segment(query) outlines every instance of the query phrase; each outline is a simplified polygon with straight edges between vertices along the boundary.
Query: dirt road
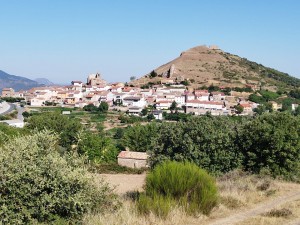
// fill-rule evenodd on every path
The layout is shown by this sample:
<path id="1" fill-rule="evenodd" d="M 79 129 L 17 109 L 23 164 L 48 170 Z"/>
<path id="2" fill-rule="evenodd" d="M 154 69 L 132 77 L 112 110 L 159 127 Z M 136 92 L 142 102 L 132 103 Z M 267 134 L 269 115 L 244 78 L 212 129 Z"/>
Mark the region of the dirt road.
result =
<path id="1" fill-rule="evenodd" d="M 102 178 L 112 186 L 116 188 L 115 191 L 119 194 L 124 194 L 129 191 L 133 191 L 137 190 L 141 191 L 145 182 L 145 180 L 146 174 L 100 174 L 98 175 L 101 179 Z"/>
<path id="2" fill-rule="evenodd" d="M 254 208 L 245 210 L 243 211 L 225 218 L 219 219 L 209 224 L 212 225 L 232 225 L 250 218 L 267 212 L 279 205 L 300 199 L 300 190 L 296 190 L 291 192 L 284 196 L 281 196 L 266 202 L 264 202 L 258 205 Z M 297 225 L 300 223 L 296 223 L 299 221 L 294 221 L 290 224 L 293 225 Z"/>

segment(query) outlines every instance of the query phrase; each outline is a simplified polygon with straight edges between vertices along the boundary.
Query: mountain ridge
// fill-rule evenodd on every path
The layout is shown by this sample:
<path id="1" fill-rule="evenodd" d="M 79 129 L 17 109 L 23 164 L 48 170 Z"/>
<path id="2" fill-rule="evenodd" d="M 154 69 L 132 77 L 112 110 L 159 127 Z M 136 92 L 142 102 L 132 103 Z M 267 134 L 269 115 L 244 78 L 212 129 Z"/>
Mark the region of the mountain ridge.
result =
<path id="1" fill-rule="evenodd" d="M 16 91 L 23 90 L 21 89 L 26 90 L 34 87 L 41 86 L 35 81 L 22 76 L 12 75 L 0 70 L 0 91 L 4 88 L 12 88 Z"/>
<path id="2" fill-rule="evenodd" d="M 191 87 L 195 88 L 212 85 L 234 87 L 243 87 L 247 85 L 254 85 L 272 90 L 283 89 L 289 89 L 297 87 L 300 87 L 300 79 L 279 71 L 230 53 L 225 52 L 216 46 L 206 46 L 204 45 L 191 48 L 181 53 L 180 56 L 160 66 L 153 70 L 155 73 L 151 74 L 151 73 L 145 75 L 130 83 L 137 86 L 144 86 L 150 84 L 160 83 L 167 79 L 172 79 L 177 82 L 187 81 Z"/>

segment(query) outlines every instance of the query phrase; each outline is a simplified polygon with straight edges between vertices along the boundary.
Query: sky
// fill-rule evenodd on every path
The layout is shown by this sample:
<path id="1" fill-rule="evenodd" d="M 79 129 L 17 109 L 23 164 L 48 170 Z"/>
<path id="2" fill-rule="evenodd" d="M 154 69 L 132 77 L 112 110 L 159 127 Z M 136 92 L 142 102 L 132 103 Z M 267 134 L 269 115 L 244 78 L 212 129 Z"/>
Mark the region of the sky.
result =
<path id="1" fill-rule="evenodd" d="M 223 50 L 287 73 L 300 79 L 300 65 L 299 61 L 300 45 L 300 0 L 186 0 L 182 1 L 170 0 L 45 0 L 0 0 L 0 69 L 10 74 L 24 76 L 31 79 L 42 77 L 47 78 L 56 83 L 69 83 L 73 80 L 85 81 L 88 74 L 99 72 L 103 78 L 110 82 L 117 81 L 128 81 L 131 76 L 141 77 L 161 65 L 179 56 L 181 52 L 199 45 L 217 45 Z"/>

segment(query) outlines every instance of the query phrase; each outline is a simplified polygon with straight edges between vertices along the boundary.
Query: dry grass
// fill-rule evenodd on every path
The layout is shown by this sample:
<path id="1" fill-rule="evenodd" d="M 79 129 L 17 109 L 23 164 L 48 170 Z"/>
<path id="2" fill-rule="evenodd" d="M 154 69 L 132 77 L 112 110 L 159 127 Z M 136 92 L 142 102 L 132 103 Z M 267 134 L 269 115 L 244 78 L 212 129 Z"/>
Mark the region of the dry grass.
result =
<path id="1" fill-rule="evenodd" d="M 252 224 L 259 225 L 279 225 L 292 223 L 292 222 L 297 220 L 300 219 L 300 200 L 290 202 L 277 207 L 264 214 L 251 218 L 240 223 L 237 224 L 240 225 L 254 225 Z"/>
<path id="2" fill-rule="evenodd" d="M 146 217 L 138 215 L 133 201 L 131 201 L 124 197 L 124 193 L 118 189 L 118 193 L 123 195 L 123 205 L 120 210 L 114 213 L 108 213 L 103 215 L 99 214 L 95 215 L 87 215 L 84 220 L 84 224 L 91 225 L 112 225 L 116 224 L 129 225 L 155 225 L 204 224 L 208 224 L 221 218 L 224 218 L 242 211 L 249 208 L 253 208 L 257 204 L 285 194 L 291 191 L 300 190 L 300 185 L 298 184 L 278 181 L 275 181 L 267 177 L 261 177 L 253 175 L 250 175 L 240 171 L 233 171 L 218 179 L 218 185 L 220 193 L 220 200 L 219 204 L 212 212 L 209 216 L 200 215 L 197 217 L 192 217 L 187 215 L 179 208 L 173 209 L 165 221 L 153 215 L 146 216 Z M 278 209 L 286 208 L 292 210 L 292 215 L 285 217 L 273 217 L 262 215 L 243 221 L 240 225 L 264 224 L 262 225 L 273 224 L 271 225 L 283 224 L 287 221 L 291 221 L 300 216 L 300 201 L 296 201 L 282 206 Z M 111 177 L 107 180 L 115 185 L 118 184 L 117 180 L 122 180 L 121 186 L 126 187 L 127 185 L 131 186 L 132 190 L 133 191 L 141 188 L 141 178 L 144 179 L 146 175 L 139 175 L 138 183 L 137 187 L 134 187 L 133 180 L 126 175 L 126 179 L 121 179 L 118 175 L 116 180 L 111 180 L 115 177 Z M 124 190 L 128 191 L 128 188 L 124 188 Z M 127 180 L 129 184 L 125 184 Z"/>

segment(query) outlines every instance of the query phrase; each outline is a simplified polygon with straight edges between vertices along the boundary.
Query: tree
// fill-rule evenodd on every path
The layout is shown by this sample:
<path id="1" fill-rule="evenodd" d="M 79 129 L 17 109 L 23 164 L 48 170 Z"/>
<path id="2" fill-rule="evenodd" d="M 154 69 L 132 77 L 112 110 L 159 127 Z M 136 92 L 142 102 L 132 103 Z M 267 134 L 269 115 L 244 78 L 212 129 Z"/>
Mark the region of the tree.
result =
<path id="1" fill-rule="evenodd" d="M 294 114 L 297 116 L 299 116 L 300 114 L 300 106 L 298 106 L 295 110 Z"/>
<path id="2" fill-rule="evenodd" d="M 149 77 L 152 78 L 153 78 L 157 77 L 157 73 L 153 70 L 150 74 Z"/>
<path id="3" fill-rule="evenodd" d="M 148 114 L 148 110 L 149 109 L 146 108 L 142 109 L 141 114 L 142 116 L 146 116 Z"/>
<path id="4" fill-rule="evenodd" d="M 241 114 L 243 112 L 244 108 L 243 106 L 239 105 L 235 105 L 234 107 L 235 109 L 237 114 Z"/>
<path id="5" fill-rule="evenodd" d="M 45 129 L 51 130 L 54 131 L 59 134 L 60 139 L 59 142 L 62 147 L 67 147 L 65 148 L 71 149 L 71 146 L 77 143 L 77 139 L 78 133 L 82 128 L 82 126 L 78 120 L 72 119 L 56 112 L 48 112 L 50 113 L 45 113 L 31 116 L 28 121 L 28 123 L 26 127 L 31 130 L 37 130 L 41 131 Z"/>
<path id="6" fill-rule="evenodd" d="M 173 111 L 177 109 L 177 105 L 176 101 L 173 101 L 170 107 L 170 110 Z"/>
<path id="7" fill-rule="evenodd" d="M 292 109 L 292 107 L 293 99 L 289 98 L 285 98 L 282 103 L 282 111 L 291 111 Z"/>
<path id="8" fill-rule="evenodd" d="M 109 106 L 107 102 L 101 102 L 98 108 L 98 111 L 102 113 L 104 113 L 108 111 L 109 107 Z"/>
<path id="9" fill-rule="evenodd" d="M 147 115 L 147 119 L 149 122 L 155 119 L 155 116 L 151 113 Z"/>
<path id="10" fill-rule="evenodd" d="M 88 159 L 94 163 L 98 163 L 97 164 L 105 162 L 110 162 L 115 161 L 118 153 L 118 151 L 113 144 L 112 144 L 110 139 L 106 137 L 96 134 L 89 132 L 85 132 L 80 135 L 80 136 L 77 149 L 79 154 L 86 155 L 87 155 Z"/>
<path id="11" fill-rule="evenodd" d="M 290 179 L 296 179 L 300 180 L 300 176 L 299 172 L 300 166 L 300 118 L 293 116 L 289 113 L 283 113 L 278 112 L 272 113 L 264 114 L 245 124 L 239 137 L 239 146 L 244 156 L 243 165 L 245 169 L 255 173 L 259 173 L 264 170 L 268 170 L 274 177 L 281 176 Z"/>
<path id="12" fill-rule="evenodd" d="M 227 172 L 240 166 L 242 160 L 242 156 L 236 144 L 236 138 L 241 125 L 243 124 L 243 121 L 236 122 L 226 117 L 195 117 L 184 122 L 170 123 L 163 123 L 160 127 L 155 139 L 152 140 L 152 146 L 149 147 L 150 159 L 150 165 L 152 167 L 166 160 L 187 161 L 193 162 L 212 173 L 218 174 Z"/>
<path id="13" fill-rule="evenodd" d="M 146 125 L 142 125 L 138 124 L 133 126 L 126 129 L 123 137 L 122 140 L 123 145 L 133 151 L 137 151 L 144 152 L 149 151 L 151 148 L 151 141 L 155 139 L 158 134 L 159 126 L 159 125 L 155 123 L 153 123 Z"/>
<path id="14" fill-rule="evenodd" d="M 58 141 L 58 136 L 48 131 L 42 131 L 34 134 L 15 138 L 7 142 L 5 146 L 0 147 L 0 172 L 1 176 L 0 189 L 0 205 L 1 223 L 6 224 L 57 224 L 63 220 L 68 221 L 79 222 L 85 213 L 91 213 L 97 210 L 102 212 L 116 205 L 116 201 L 111 189 L 102 181 L 96 185 L 93 178 L 87 170 L 84 159 L 72 154 L 68 154 L 62 155 L 59 151 L 57 143 Z"/>
<path id="15" fill-rule="evenodd" d="M 26 111 L 25 110 L 22 114 L 23 117 L 27 118 L 31 116 L 32 115 L 28 112 Z"/>
<path id="16" fill-rule="evenodd" d="M 188 80 L 183 80 L 185 81 L 181 81 L 180 84 L 182 84 L 186 86 L 190 85 L 189 84 Z"/>
<path id="17" fill-rule="evenodd" d="M 294 98 L 299 99 L 300 99 L 300 89 L 294 89 L 290 91 L 289 95 Z"/>
<path id="18" fill-rule="evenodd" d="M 137 78 L 135 76 L 131 76 L 130 79 L 130 81 L 133 81 Z"/>
<path id="19" fill-rule="evenodd" d="M 97 111 L 97 107 L 93 104 L 87 104 L 89 105 L 85 105 L 83 108 L 84 111 L 94 112 Z"/>

